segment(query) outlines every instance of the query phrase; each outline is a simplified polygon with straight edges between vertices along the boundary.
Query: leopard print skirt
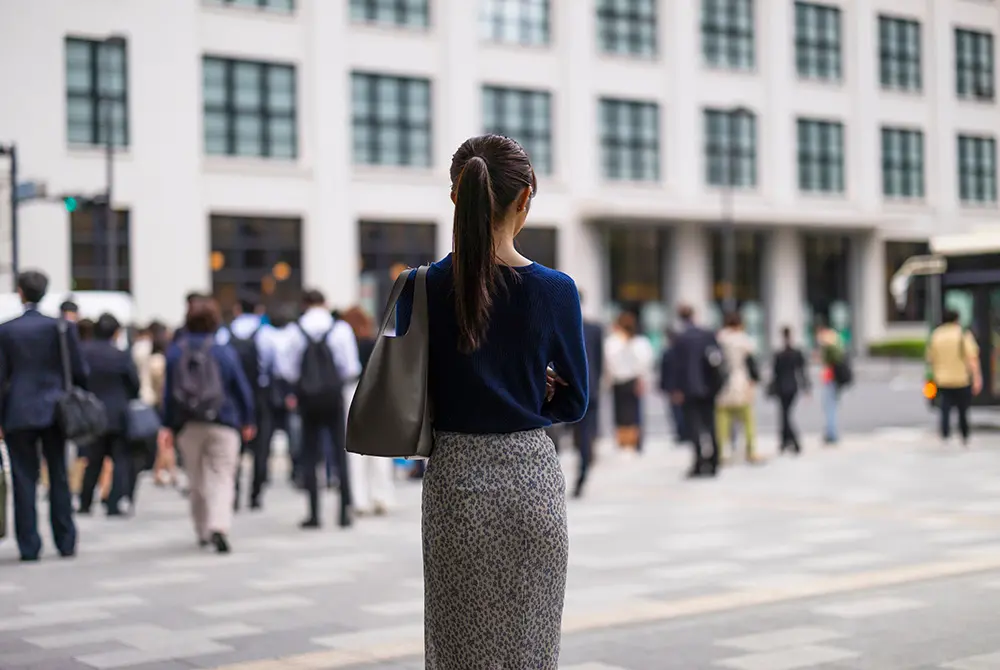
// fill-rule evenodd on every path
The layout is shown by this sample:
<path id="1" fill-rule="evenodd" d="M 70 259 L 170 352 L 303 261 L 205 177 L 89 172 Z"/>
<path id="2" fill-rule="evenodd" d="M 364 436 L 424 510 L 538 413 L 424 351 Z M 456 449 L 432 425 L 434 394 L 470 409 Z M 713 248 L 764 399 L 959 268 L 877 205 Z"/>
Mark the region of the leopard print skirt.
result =
<path id="1" fill-rule="evenodd" d="M 423 481 L 422 522 L 425 598 L 425 670 L 557 670 L 568 557 L 568 543 L 564 478 L 554 445 L 542 429 L 503 435 L 438 433 Z"/>

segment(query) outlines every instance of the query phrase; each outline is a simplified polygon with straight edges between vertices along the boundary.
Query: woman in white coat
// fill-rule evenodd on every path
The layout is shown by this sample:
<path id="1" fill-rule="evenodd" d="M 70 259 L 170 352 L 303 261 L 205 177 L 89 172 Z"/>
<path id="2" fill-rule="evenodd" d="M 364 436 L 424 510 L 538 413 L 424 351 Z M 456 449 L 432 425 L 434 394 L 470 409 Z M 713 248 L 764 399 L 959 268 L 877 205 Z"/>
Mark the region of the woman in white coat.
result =
<path id="1" fill-rule="evenodd" d="M 381 515 L 387 513 L 395 503 L 393 476 L 393 459 L 369 457 L 353 453 L 348 453 L 348 464 L 352 489 L 353 506 L 354 512 L 361 515 L 370 514 Z M 352 327 L 358 342 L 358 351 L 363 370 L 367 364 L 375 344 L 375 325 L 371 317 L 360 307 L 355 306 L 341 315 L 342 319 Z M 354 381 L 345 387 L 345 406 L 349 407 L 358 383 Z"/>

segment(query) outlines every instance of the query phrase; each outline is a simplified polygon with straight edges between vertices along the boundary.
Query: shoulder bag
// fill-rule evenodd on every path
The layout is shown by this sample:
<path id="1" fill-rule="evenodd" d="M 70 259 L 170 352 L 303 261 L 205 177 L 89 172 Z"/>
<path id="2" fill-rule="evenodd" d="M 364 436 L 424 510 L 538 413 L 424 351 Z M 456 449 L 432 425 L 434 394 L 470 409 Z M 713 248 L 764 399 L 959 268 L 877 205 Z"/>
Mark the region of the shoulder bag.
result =
<path id="1" fill-rule="evenodd" d="M 410 274 L 404 271 L 396 280 L 384 312 L 372 354 L 360 379 L 349 411 L 347 429 L 347 450 L 361 455 L 385 457 L 425 458 L 430 455 L 433 444 L 430 401 L 428 389 L 429 359 L 429 326 L 426 276 L 428 267 L 418 268 L 415 276 L 412 311 L 407 332 L 393 337 L 384 335 Z"/>
<path id="2" fill-rule="evenodd" d="M 105 433 L 108 427 L 107 415 L 104 405 L 94 394 L 73 385 L 67 330 L 69 326 L 65 320 L 59 320 L 57 324 L 63 377 L 64 393 L 58 402 L 56 410 L 57 423 L 65 438 L 78 444 L 88 444 Z"/>

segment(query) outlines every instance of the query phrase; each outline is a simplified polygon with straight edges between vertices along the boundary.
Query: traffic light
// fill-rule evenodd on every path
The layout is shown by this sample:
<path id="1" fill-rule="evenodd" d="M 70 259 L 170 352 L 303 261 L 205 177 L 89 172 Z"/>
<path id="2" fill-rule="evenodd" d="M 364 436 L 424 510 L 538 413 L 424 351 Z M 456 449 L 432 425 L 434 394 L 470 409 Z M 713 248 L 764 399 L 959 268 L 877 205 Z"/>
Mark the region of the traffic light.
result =
<path id="1" fill-rule="evenodd" d="M 76 197 L 68 196 L 63 198 L 64 207 L 68 213 L 72 213 L 76 211 L 79 207 L 79 201 Z"/>

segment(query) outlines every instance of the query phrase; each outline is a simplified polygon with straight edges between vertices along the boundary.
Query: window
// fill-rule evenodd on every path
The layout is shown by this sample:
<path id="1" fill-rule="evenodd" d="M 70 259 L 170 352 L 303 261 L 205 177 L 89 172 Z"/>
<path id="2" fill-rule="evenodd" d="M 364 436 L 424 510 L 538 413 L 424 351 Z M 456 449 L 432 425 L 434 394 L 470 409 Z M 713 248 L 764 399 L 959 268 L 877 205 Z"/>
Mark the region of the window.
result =
<path id="1" fill-rule="evenodd" d="M 110 229 L 106 221 L 106 210 L 102 207 L 86 207 L 75 211 L 70 216 L 70 257 L 72 289 L 77 291 L 92 290 L 109 290 L 130 292 L 130 211 L 124 210 L 114 212 L 114 239 L 109 235 Z M 111 258 L 114 264 L 114 277 L 110 277 L 109 268 Z"/>
<path id="2" fill-rule="evenodd" d="M 883 16 L 879 16 L 880 77 L 882 88 L 887 89 L 916 92 L 922 90 L 921 45 L 921 27 L 919 21 Z"/>
<path id="3" fill-rule="evenodd" d="M 422 28 L 426 28 L 429 24 L 429 0 L 350 0 L 350 7 L 351 19 L 356 22 Z"/>
<path id="4" fill-rule="evenodd" d="M 376 316 L 381 315 L 398 273 L 408 268 L 416 267 L 437 260 L 437 226 L 432 223 L 412 223 L 363 221 L 359 225 L 359 240 L 361 260 L 361 273 L 360 277 L 362 305 L 369 314 Z"/>
<path id="5" fill-rule="evenodd" d="M 890 290 L 890 283 L 893 276 L 909 258 L 930 253 L 929 243 L 923 242 L 885 241 L 885 293 L 887 297 L 887 321 L 891 323 L 896 322 L 921 322 L 926 320 L 928 295 L 926 277 L 916 276 L 911 279 L 906 306 L 902 310 L 898 309 Z"/>
<path id="6" fill-rule="evenodd" d="M 995 99 L 993 38 L 991 33 L 959 29 L 955 30 L 956 67 L 956 82 L 958 98 L 982 101 L 991 101 Z"/>
<path id="7" fill-rule="evenodd" d="M 601 141 L 603 172 L 605 178 L 618 180 L 659 181 L 659 105 L 654 103 L 609 99 L 601 99 L 600 104 Z"/>
<path id="8" fill-rule="evenodd" d="M 552 167 L 551 94 L 546 92 L 499 88 L 487 86 L 483 90 L 484 132 L 508 136 L 518 141 L 528 154 L 536 171 L 541 174 L 551 174 Z"/>
<path id="9" fill-rule="evenodd" d="M 755 63 L 754 10 L 753 0 L 702 0 L 702 47 L 706 63 L 712 66 L 740 70 L 752 70 Z"/>
<path id="10" fill-rule="evenodd" d="M 995 138 L 960 135 L 958 139 L 960 198 L 962 202 L 996 203 L 997 199 L 996 144 Z"/>
<path id="11" fill-rule="evenodd" d="M 295 10 L 294 0 L 205 0 L 206 4 L 233 7 L 237 7 L 266 10 L 281 13 L 291 13 Z"/>
<path id="12" fill-rule="evenodd" d="M 764 283 L 765 238 L 762 233 L 737 229 L 734 233 L 734 253 L 735 258 L 733 284 L 733 294 L 740 309 L 748 302 L 761 305 Z M 710 237 L 713 289 L 713 296 L 720 309 L 724 306 L 725 286 L 725 233 L 721 230 L 711 230 Z"/>
<path id="13" fill-rule="evenodd" d="M 923 133 L 919 131 L 884 127 L 882 131 L 882 166 L 883 192 L 886 197 L 909 198 L 922 198 L 924 194 L 924 164 Z"/>
<path id="14" fill-rule="evenodd" d="M 705 128 L 706 181 L 709 185 L 726 185 L 740 187 L 752 187 L 756 185 L 756 120 L 754 114 L 744 110 L 723 110 L 709 109 L 704 112 Z"/>
<path id="15" fill-rule="evenodd" d="M 205 57 L 203 63 L 204 133 L 206 154 L 217 155 L 264 157 L 291 159 L 296 157 L 298 140 L 296 113 L 296 72 L 293 66 L 257 62 Z"/>
<path id="16" fill-rule="evenodd" d="M 67 120 L 67 136 L 69 144 L 102 145 L 106 143 L 109 112 L 112 142 L 117 146 L 127 146 L 129 142 L 128 130 L 127 79 L 127 52 L 124 41 L 106 42 L 70 38 L 65 39 Z"/>
<path id="17" fill-rule="evenodd" d="M 214 295 L 218 298 L 224 311 L 228 311 L 239 299 L 268 305 L 299 302 L 302 289 L 302 227 L 300 219 L 216 215 L 210 217 L 211 254 L 210 259 Z"/>
<path id="18" fill-rule="evenodd" d="M 843 193 L 845 189 L 844 162 L 844 132 L 842 123 L 802 119 L 797 121 L 799 185 L 800 190 L 807 192 Z"/>
<path id="19" fill-rule="evenodd" d="M 504 43 L 524 45 L 547 45 L 550 40 L 550 11 L 549 0 L 483 0 L 481 26 L 485 40 Z"/>
<path id="20" fill-rule="evenodd" d="M 431 165 L 431 117 L 430 84 L 429 80 L 359 73 L 352 73 L 353 132 L 353 155 L 355 164 L 411 166 L 427 167 Z"/>
<path id="21" fill-rule="evenodd" d="M 832 81 L 840 80 L 842 75 L 841 34 L 841 11 L 835 7 L 803 2 L 795 2 L 795 33 L 797 72 L 801 78 Z"/>
<path id="22" fill-rule="evenodd" d="M 525 257 L 544 266 L 554 269 L 558 269 L 558 252 L 557 248 L 558 230 L 554 227 L 532 227 L 522 228 L 515 241 L 516 247 Z"/>
<path id="23" fill-rule="evenodd" d="M 597 0 L 598 42 L 602 51 L 607 53 L 638 56 L 654 56 L 657 51 L 657 16 L 655 0 Z"/>
<path id="24" fill-rule="evenodd" d="M 611 287 L 611 299 L 618 304 L 627 306 L 647 302 L 658 302 L 664 299 L 664 278 L 669 270 L 664 260 L 664 252 L 667 247 L 667 232 L 653 227 L 619 227 L 611 226 L 606 234 Z"/>

